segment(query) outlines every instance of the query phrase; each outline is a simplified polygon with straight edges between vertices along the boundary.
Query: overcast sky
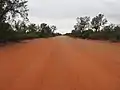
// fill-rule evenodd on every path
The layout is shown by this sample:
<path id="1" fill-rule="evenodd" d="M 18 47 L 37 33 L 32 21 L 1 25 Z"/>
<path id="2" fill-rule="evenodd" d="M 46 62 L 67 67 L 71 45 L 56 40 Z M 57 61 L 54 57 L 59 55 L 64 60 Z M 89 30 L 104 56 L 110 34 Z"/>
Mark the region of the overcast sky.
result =
<path id="1" fill-rule="evenodd" d="M 39 24 L 44 22 L 50 25 L 56 25 L 58 29 L 58 31 L 62 33 L 69 32 L 73 29 L 73 27 L 76 22 L 76 17 L 85 16 L 91 16 L 91 17 L 95 16 L 100 13 L 104 13 L 107 18 L 111 23 L 115 23 L 116 24 L 120 23 L 120 0 L 28 0 L 28 4 L 30 11 L 29 10 L 29 15 L 30 21 Z"/>

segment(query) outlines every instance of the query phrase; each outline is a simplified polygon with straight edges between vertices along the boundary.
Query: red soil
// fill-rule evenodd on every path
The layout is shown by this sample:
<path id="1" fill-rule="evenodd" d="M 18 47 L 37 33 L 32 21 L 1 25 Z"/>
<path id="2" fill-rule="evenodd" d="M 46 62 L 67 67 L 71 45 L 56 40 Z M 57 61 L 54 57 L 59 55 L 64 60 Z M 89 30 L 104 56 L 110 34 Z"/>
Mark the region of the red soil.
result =
<path id="1" fill-rule="evenodd" d="M 25 43 L 20 43 L 13 45 L 2 47 L 0 47 L 0 90 L 120 90 L 120 45 L 103 42 L 95 41 L 72 39 L 68 37 L 55 37 L 57 38 L 45 39 L 40 39 L 36 40 L 28 41 Z"/>

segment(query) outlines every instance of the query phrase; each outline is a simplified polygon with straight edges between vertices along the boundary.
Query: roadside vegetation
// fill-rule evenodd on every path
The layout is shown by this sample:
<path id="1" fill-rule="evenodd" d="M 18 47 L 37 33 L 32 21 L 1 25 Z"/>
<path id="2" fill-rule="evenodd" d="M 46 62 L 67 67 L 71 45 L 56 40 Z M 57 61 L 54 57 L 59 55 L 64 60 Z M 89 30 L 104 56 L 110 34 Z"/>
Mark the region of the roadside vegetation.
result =
<path id="1" fill-rule="evenodd" d="M 83 17 L 77 17 L 76 21 L 77 20 L 76 26 L 75 24 L 74 29 L 74 31 L 73 29 L 71 33 L 67 33 L 64 35 L 72 36 L 70 37 L 75 37 L 85 39 L 101 40 L 108 40 L 114 42 L 119 42 L 120 40 L 120 26 L 118 25 L 112 24 L 108 22 L 108 21 L 103 14 L 100 14 L 96 16 L 91 19 L 91 18 L 87 16 Z"/>
<path id="2" fill-rule="evenodd" d="M 52 25 L 53 26 L 48 25 L 45 23 L 44 23 L 37 25 L 33 23 L 30 22 L 28 18 L 28 14 L 29 8 L 28 10 L 27 3 L 29 1 L 23 0 L 0 0 L 0 43 L 4 43 L 12 41 L 17 41 L 26 39 L 41 38 L 54 37 L 52 36 L 60 35 L 59 33 L 55 33 L 55 31 L 57 28 L 56 26 Z"/>

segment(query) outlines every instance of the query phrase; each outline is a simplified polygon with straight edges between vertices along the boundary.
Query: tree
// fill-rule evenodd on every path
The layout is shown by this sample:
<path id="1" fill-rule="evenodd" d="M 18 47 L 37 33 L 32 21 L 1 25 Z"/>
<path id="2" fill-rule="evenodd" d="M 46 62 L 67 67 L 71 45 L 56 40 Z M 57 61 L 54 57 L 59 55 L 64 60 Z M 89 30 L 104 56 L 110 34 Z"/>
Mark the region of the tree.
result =
<path id="1" fill-rule="evenodd" d="M 40 34 L 41 30 L 41 25 L 38 24 L 37 27 L 37 32 L 39 32 Z"/>
<path id="2" fill-rule="evenodd" d="M 17 21 L 16 23 L 16 20 L 14 25 L 13 25 L 15 29 L 15 31 L 17 31 L 19 33 L 26 33 L 28 28 L 24 21 L 19 21 L 21 20 Z"/>
<path id="3" fill-rule="evenodd" d="M 46 34 L 52 34 L 52 31 L 50 27 L 48 27 L 50 26 L 45 23 L 42 23 L 41 26 L 41 33 Z"/>
<path id="4" fill-rule="evenodd" d="M 46 23 L 42 23 L 40 26 L 41 28 L 41 32 L 44 33 L 47 25 Z"/>
<path id="5" fill-rule="evenodd" d="M 114 27 L 114 31 L 119 32 L 120 32 L 120 26 L 118 25 Z"/>
<path id="6" fill-rule="evenodd" d="M 88 29 L 90 18 L 91 17 L 86 16 L 84 17 L 77 17 L 77 23 L 74 27 L 76 31 L 77 30 L 84 31 L 87 27 Z"/>
<path id="7" fill-rule="evenodd" d="M 118 24 L 114 29 L 116 33 L 116 38 L 119 42 L 120 40 L 120 26 Z"/>
<path id="8" fill-rule="evenodd" d="M 92 29 L 88 29 L 88 30 L 82 32 L 82 36 L 80 36 L 84 39 L 88 38 L 86 39 L 88 39 L 93 32 L 93 30 Z"/>
<path id="9" fill-rule="evenodd" d="M 28 2 L 25 0 L 0 0 L 0 40 L 8 41 L 11 40 L 15 40 L 17 38 L 17 34 L 19 37 L 18 33 L 23 32 L 25 33 L 26 32 L 25 30 L 26 26 L 24 22 L 25 21 L 29 20 L 28 19 L 28 9 L 26 3 Z M 22 20 L 23 22 L 21 23 L 20 21 L 19 23 L 19 18 L 24 20 Z M 14 20 L 14 24 L 13 22 Z"/>
<path id="10" fill-rule="evenodd" d="M 54 25 L 52 26 L 51 27 L 52 33 L 54 33 L 57 29 L 58 28 Z"/>
<path id="11" fill-rule="evenodd" d="M 25 0 L 0 0 L 0 22 L 4 22 L 10 20 L 10 21 L 14 21 L 16 18 L 17 17 L 21 17 L 25 20 L 28 20 L 28 16 L 27 18 L 28 14 L 27 12 L 28 12 L 27 4 L 26 6 L 27 1 Z"/>
<path id="12" fill-rule="evenodd" d="M 100 27 L 105 25 L 107 23 L 107 19 L 103 17 L 105 16 L 103 14 L 99 14 L 99 15 L 93 18 L 91 22 L 92 28 L 93 28 L 97 31 L 96 32 L 101 29 L 100 28 Z"/>
<path id="13" fill-rule="evenodd" d="M 29 33 L 33 33 L 37 32 L 37 28 L 36 24 L 32 24 L 28 25 L 28 31 Z"/>
<path id="14" fill-rule="evenodd" d="M 110 24 L 110 25 L 104 27 L 102 31 L 105 32 L 109 33 L 110 32 L 114 31 L 115 25 L 114 24 Z"/>

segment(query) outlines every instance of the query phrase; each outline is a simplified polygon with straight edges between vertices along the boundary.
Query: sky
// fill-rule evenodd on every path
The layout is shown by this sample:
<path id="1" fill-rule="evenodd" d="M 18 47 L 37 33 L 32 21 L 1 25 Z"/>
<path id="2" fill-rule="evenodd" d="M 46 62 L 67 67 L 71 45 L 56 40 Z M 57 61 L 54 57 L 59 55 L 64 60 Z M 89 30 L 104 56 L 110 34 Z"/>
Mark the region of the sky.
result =
<path id="1" fill-rule="evenodd" d="M 50 25 L 56 25 L 58 30 L 56 31 L 62 33 L 70 32 L 75 28 L 73 28 L 76 23 L 76 17 L 86 16 L 90 16 L 91 18 L 99 14 L 99 13 L 103 13 L 107 19 L 108 19 L 110 23 L 119 24 L 120 24 L 120 0 L 28 0 L 29 16 L 30 21 L 37 24 L 46 23 Z"/>

